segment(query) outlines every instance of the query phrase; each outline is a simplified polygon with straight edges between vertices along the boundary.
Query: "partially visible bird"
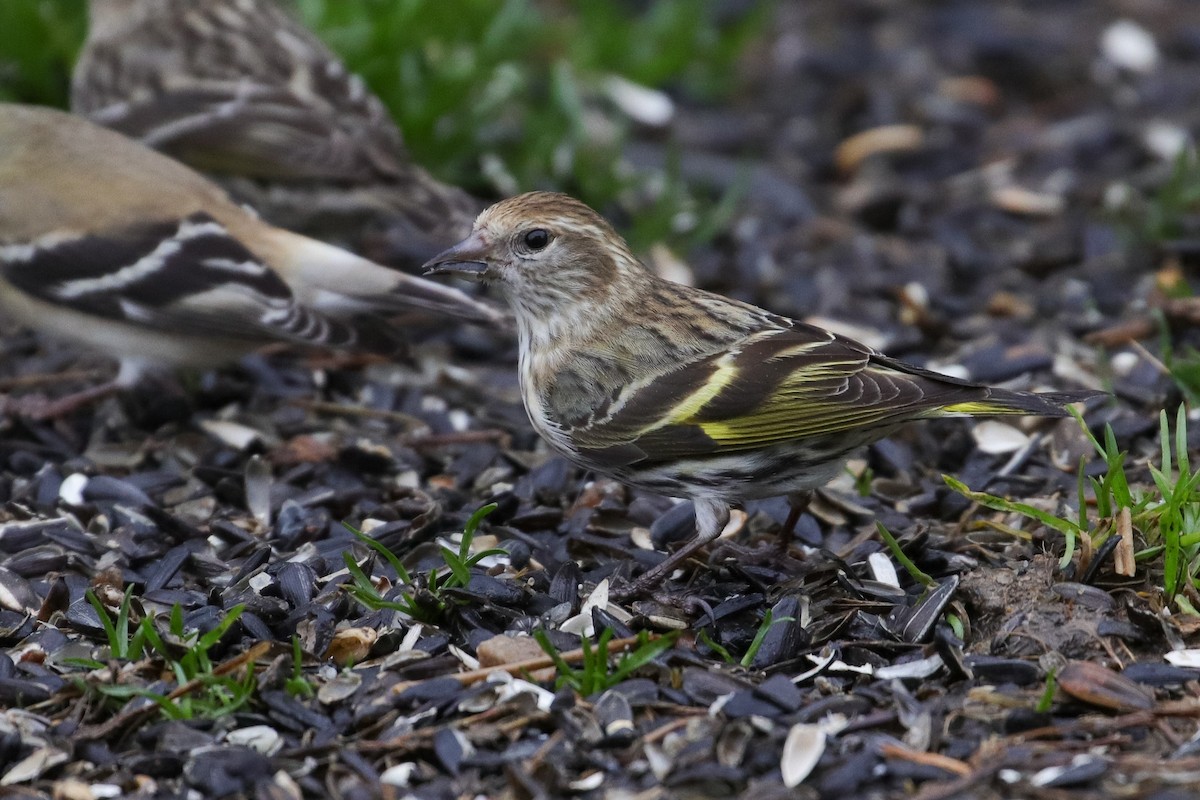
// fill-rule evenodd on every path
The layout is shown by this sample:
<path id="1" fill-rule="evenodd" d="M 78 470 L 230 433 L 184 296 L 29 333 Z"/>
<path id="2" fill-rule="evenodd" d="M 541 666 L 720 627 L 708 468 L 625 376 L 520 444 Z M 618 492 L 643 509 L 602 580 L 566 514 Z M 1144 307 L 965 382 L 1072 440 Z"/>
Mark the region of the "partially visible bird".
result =
<path id="1" fill-rule="evenodd" d="M 348 228 L 371 223 L 383 227 L 395 260 L 416 265 L 467 233 L 482 204 L 459 189 L 439 182 L 409 158 L 399 131 L 383 104 L 316 36 L 270 0 L 89 0 L 90 24 L 88 38 L 76 64 L 72 85 L 72 110 L 175 157 L 194 168 L 217 176 L 236 197 L 250 203 L 273 224 L 314 233 L 345 235 Z"/>
<path id="2" fill-rule="evenodd" d="M 627 595 L 648 591 L 725 528 L 732 504 L 787 494 L 792 508 L 784 531 L 789 535 L 812 492 L 838 474 L 851 451 L 882 438 L 909 420 L 958 415 L 1017 415 L 1066 416 L 1064 405 L 1096 393 L 1030 393 L 987 387 L 909 365 L 842 336 L 728 298 L 661 279 L 644 267 L 613 228 L 592 209 L 564 194 L 536 192 L 501 201 L 480 214 L 469 237 L 426 264 L 428 273 L 457 273 L 495 284 L 513 306 L 519 335 L 519 377 L 526 410 L 534 428 L 559 452 L 583 467 L 651 492 L 692 498 L 696 514 L 696 538 L 631 584 Z"/>
<path id="3" fill-rule="evenodd" d="M 501 311 L 456 289 L 385 268 L 336 247 L 269 225 L 231 200 L 220 188 L 185 166 L 119 134 L 72 115 L 44 108 L 0 103 L 0 313 L 12 321 L 102 350 L 122 362 L 116 385 L 129 386 L 148 368 L 188 364 L 206 366 L 232 360 L 268 342 L 285 341 L 341 348 L 394 349 L 396 336 L 373 312 L 431 311 L 481 323 L 500 324 L 506 319 Z"/>

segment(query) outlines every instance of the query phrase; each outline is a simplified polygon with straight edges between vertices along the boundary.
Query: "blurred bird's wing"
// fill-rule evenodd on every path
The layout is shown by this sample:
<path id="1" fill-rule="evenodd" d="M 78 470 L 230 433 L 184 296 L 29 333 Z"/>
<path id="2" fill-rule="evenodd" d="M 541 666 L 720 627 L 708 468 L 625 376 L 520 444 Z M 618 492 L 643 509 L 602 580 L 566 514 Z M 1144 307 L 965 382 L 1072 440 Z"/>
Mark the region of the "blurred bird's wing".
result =
<path id="1" fill-rule="evenodd" d="M 360 337 L 377 337 L 379 332 L 330 318 L 296 301 L 288 284 L 208 215 L 197 213 L 180 220 L 141 224 L 100 234 L 79 235 L 55 234 L 34 242 L 0 244 L 0 275 L 11 287 L 41 301 L 88 316 L 129 324 L 151 332 L 257 343 L 278 340 L 341 347 L 363 346 L 377 350 L 378 341 L 360 342 Z"/>
<path id="2" fill-rule="evenodd" d="M 189 0 L 155 0 L 130 4 L 92 2 L 89 35 L 72 77 L 71 110 L 171 154 L 199 169 L 270 179 L 317 180 L 351 183 L 396 178 L 406 157 L 399 130 L 378 98 L 312 33 L 272 0 L 196 3 Z"/>
<path id="3" fill-rule="evenodd" d="M 350 183 L 395 179 L 403 172 L 398 157 L 403 154 L 399 133 L 380 107 L 377 119 L 351 126 L 336 107 L 317 105 L 315 99 L 292 90 L 241 79 L 229 81 L 207 80 L 126 101 L 119 101 L 88 113 L 90 118 L 203 170 L 266 179 L 328 181 Z"/>
<path id="4" fill-rule="evenodd" d="M 702 357 L 624 387 L 600 415 L 571 424 L 566 432 L 572 442 L 592 463 L 612 467 L 750 450 L 786 442 L 855 433 L 862 443 L 885 434 L 886 430 L 910 418 L 950 414 L 1034 413 L 1063 415 L 1062 409 L 1033 395 L 992 390 L 964 381 L 911 367 L 883 356 L 869 348 L 826 331 L 799 323 L 752 334 L 721 352 Z"/>

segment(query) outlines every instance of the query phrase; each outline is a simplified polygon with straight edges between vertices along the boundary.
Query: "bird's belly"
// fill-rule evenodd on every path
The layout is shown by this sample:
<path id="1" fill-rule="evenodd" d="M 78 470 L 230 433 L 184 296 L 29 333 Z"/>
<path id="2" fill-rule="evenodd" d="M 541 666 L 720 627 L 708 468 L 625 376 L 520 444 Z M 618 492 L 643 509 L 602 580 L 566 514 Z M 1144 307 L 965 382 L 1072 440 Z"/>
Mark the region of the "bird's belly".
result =
<path id="1" fill-rule="evenodd" d="M 840 473 L 848 453 L 843 453 L 809 457 L 793 448 L 777 447 L 757 451 L 701 458 L 690 458 L 642 467 L 633 466 L 620 470 L 616 477 L 632 485 L 655 493 L 677 496 L 714 498 L 733 504 L 751 500 L 780 496 L 824 486 Z"/>
<path id="2" fill-rule="evenodd" d="M 0 294 L 0 310 L 4 317 L 19 325 L 48 332 L 56 338 L 74 343 L 123 361 L 132 360 L 165 366 L 211 366 L 235 360 L 250 349 L 244 341 L 211 340 L 178 335 L 100 317 L 73 310 L 20 293 L 11 291 Z"/>

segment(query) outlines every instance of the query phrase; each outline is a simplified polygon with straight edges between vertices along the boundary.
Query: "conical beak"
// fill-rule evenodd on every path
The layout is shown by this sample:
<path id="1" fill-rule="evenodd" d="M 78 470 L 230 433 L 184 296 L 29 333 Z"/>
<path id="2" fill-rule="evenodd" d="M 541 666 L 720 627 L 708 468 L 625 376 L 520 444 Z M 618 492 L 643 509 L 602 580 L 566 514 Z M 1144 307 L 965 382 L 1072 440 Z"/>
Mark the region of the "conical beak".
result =
<path id="1" fill-rule="evenodd" d="M 424 275 L 443 274 L 456 274 L 477 279 L 485 278 L 490 268 L 487 259 L 489 248 L 480 231 L 476 231 L 461 242 L 429 260 L 423 265 L 422 270 Z"/>

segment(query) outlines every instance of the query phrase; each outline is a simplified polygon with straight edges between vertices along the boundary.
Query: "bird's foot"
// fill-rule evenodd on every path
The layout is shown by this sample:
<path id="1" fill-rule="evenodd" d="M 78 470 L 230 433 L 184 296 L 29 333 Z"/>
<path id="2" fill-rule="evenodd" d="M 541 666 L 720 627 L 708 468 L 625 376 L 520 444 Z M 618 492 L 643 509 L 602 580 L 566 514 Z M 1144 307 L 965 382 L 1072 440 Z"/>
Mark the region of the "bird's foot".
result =
<path id="1" fill-rule="evenodd" d="M 622 603 L 647 597 L 660 587 L 658 585 L 661 581 L 661 577 L 657 575 L 652 575 L 655 569 L 651 569 L 637 579 L 610 579 L 609 594 L 609 599 L 616 602 Z M 647 580 L 648 575 L 651 579 Z"/>
<path id="2" fill-rule="evenodd" d="M 732 560 L 740 563 L 758 565 L 774 563 L 788 556 L 790 551 L 790 543 L 782 537 L 775 541 L 751 546 L 740 545 L 733 542 L 722 542 L 712 550 L 710 562 L 716 564 L 726 560 Z"/>
<path id="3" fill-rule="evenodd" d="M 610 583 L 609 598 L 621 602 L 626 602 L 632 600 L 651 596 L 661 589 L 664 582 L 684 559 L 676 557 L 683 551 L 679 551 L 645 572 L 636 579 L 614 581 Z M 691 555 L 690 551 L 684 554 L 685 558 Z"/>
<path id="4" fill-rule="evenodd" d="M 677 593 L 664 590 L 661 577 L 649 576 L 651 580 L 646 580 L 648 573 L 635 580 L 615 579 L 610 581 L 609 599 L 616 602 L 627 602 L 635 600 L 650 600 L 662 606 L 680 610 L 690 617 L 713 617 L 713 612 L 710 604 L 701 597 L 683 592 Z"/>

